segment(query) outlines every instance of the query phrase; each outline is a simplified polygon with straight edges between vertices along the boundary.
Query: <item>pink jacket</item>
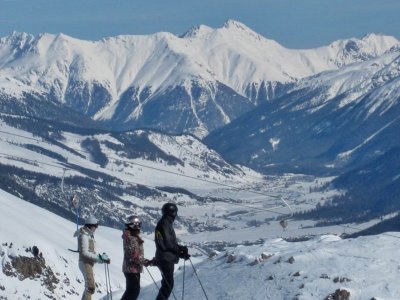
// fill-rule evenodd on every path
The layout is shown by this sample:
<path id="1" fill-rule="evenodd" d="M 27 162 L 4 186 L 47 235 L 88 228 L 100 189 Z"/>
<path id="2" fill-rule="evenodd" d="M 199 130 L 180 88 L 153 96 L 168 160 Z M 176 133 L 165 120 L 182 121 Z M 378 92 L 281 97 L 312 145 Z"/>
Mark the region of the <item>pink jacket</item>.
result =
<path id="1" fill-rule="evenodd" d="M 123 242 L 124 258 L 122 268 L 123 273 L 140 273 L 143 271 L 144 257 L 144 252 L 143 245 L 144 241 L 138 236 L 133 236 L 129 230 L 124 230 L 122 236 Z"/>

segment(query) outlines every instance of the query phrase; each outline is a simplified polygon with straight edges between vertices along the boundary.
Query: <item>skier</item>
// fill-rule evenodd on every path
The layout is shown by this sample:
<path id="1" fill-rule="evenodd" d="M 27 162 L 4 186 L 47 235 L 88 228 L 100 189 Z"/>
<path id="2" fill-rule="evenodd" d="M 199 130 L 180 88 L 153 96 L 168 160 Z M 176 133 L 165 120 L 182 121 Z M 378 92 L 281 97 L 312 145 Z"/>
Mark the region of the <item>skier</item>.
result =
<path id="1" fill-rule="evenodd" d="M 83 275 L 85 282 L 85 288 L 84 292 L 82 296 L 82 300 L 91 300 L 93 295 L 95 291 L 95 283 L 93 271 L 93 265 L 96 263 L 105 263 L 109 264 L 110 260 L 105 253 L 101 254 L 97 254 L 95 244 L 94 233 L 98 227 L 98 220 L 93 216 L 89 216 L 85 221 L 85 225 L 80 228 L 75 234 L 78 239 L 79 261 L 79 267 Z"/>
<path id="2" fill-rule="evenodd" d="M 177 215 L 178 207 L 173 203 L 165 203 L 162 208 L 162 216 L 157 225 L 155 231 L 155 237 L 156 251 L 155 262 L 161 272 L 162 276 L 161 287 L 157 296 L 156 300 L 167 300 L 171 293 L 174 285 L 174 280 L 173 276 L 174 270 L 174 264 L 178 263 L 180 257 L 186 260 L 190 258 L 187 247 L 178 244 L 173 226 L 173 223 Z"/>
<path id="3" fill-rule="evenodd" d="M 152 264 L 153 262 L 144 258 L 143 241 L 140 236 L 141 221 L 138 216 L 130 216 L 128 218 L 122 235 L 124 256 L 122 270 L 126 279 L 126 289 L 121 299 L 122 300 L 135 300 L 138 298 L 140 291 L 140 274 L 143 270 L 143 266 L 147 266 Z"/>

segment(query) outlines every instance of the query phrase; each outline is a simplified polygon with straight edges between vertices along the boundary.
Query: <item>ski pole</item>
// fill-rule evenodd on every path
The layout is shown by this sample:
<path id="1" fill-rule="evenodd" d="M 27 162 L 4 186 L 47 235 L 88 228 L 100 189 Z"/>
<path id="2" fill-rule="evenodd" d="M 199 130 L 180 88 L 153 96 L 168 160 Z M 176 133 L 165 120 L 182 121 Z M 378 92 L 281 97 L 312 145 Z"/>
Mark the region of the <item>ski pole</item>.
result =
<path id="1" fill-rule="evenodd" d="M 159 290 L 159 288 L 151 273 L 150 272 L 146 266 L 145 268 L 149 274 L 153 282 L 158 290 Z"/>
<path id="2" fill-rule="evenodd" d="M 182 292 L 182 300 L 184 300 L 184 296 L 185 280 L 185 261 L 184 259 L 183 273 L 183 277 Z"/>
<path id="3" fill-rule="evenodd" d="M 109 269 L 109 264 L 106 264 L 107 266 L 108 279 L 109 283 L 110 295 L 110 299 L 112 300 L 112 294 L 111 283 Z"/>
<path id="4" fill-rule="evenodd" d="M 107 291 L 107 298 L 108 300 L 112 300 L 112 295 L 111 284 L 109 270 L 107 262 L 105 265 L 106 287 Z"/>
<path id="5" fill-rule="evenodd" d="M 193 264 L 189 256 L 189 260 L 196 276 L 202 289 L 205 296 L 207 300 L 208 300 L 208 297 L 205 290 L 199 277 Z"/>
<path id="6" fill-rule="evenodd" d="M 107 296 L 107 300 L 111 300 L 109 298 L 109 291 L 107 275 L 107 265 L 105 264 L 105 272 L 106 288 Z"/>
<path id="7" fill-rule="evenodd" d="M 80 201 L 76 194 L 70 197 L 70 204 L 72 207 L 72 209 L 75 209 L 76 219 L 76 232 L 78 232 L 79 228 L 80 209 Z M 77 239 L 78 244 L 77 247 L 78 250 L 68 249 L 70 251 L 74 252 L 79 253 L 79 243 Z M 63 183 L 62 184 L 63 186 Z"/>
<path id="8" fill-rule="evenodd" d="M 78 231 L 79 229 L 79 221 L 80 213 L 80 209 L 79 205 L 76 209 L 76 225 Z"/>

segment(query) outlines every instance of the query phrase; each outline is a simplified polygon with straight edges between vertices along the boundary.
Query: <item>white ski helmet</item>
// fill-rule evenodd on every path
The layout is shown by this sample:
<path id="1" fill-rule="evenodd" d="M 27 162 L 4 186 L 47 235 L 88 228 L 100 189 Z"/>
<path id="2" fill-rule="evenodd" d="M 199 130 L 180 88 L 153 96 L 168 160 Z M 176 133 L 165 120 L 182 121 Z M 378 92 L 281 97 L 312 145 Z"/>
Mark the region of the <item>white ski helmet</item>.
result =
<path id="1" fill-rule="evenodd" d="M 139 217 L 135 215 L 133 215 L 128 217 L 125 225 L 130 228 L 133 229 L 140 229 L 141 225 L 141 221 Z"/>
<path id="2" fill-rule="evenodd" d="M 98 225 L 98 220 L 95 216 L 91 215 L 89 216 L 87 216 L 89 217 L 85 219 L 85 225 Z"/>

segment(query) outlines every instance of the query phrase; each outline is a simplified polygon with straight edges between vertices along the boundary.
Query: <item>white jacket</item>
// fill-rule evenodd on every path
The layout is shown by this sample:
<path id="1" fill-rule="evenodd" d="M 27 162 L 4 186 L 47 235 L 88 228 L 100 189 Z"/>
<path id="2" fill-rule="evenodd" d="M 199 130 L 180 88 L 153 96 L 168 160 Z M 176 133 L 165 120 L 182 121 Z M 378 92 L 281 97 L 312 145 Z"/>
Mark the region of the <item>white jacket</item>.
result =
<path id="1" fill-rule="evenodd" d="M 94 263 L 98 262 L 98 255 L 96 252 L 94 233 L 88 227 L 84 226 L 78 230 L 75 234 L 78 238 L 78 240 L 79 260 L 85 263 L 87 263 L 94 264 Z"/>

